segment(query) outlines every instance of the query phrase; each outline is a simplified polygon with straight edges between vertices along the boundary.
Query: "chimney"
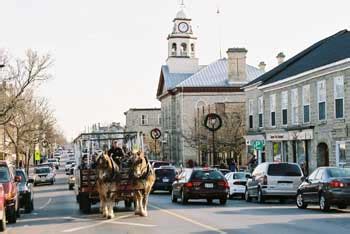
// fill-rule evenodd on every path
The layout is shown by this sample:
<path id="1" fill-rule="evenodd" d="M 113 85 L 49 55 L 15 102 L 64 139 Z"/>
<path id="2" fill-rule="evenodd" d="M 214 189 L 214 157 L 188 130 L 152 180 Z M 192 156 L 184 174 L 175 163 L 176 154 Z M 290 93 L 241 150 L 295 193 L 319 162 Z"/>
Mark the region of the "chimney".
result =
<path id="1" fill-rule="evenodd" d="M 276 56 L 278 64 L 279 65 L 283 63 L 286 56 L 285 56 L 283 52 L 279 52 L 281 53 L 277 53 L 279 54 Z"/>
<path id="2" fill-rule="evenodd" d="M 260 71 L 265 72 L 266 65 L 264 61 L 261 61 L 258 66 L 260 70 Z"/>
<path id="3" fill-rule="evenodd" d="M 233 84 L 237 82 L 245 82 L 247 81 L 246 70 L 246 58 L 247 50 L 244 48 L 229 48 L 227 52 L 228 60 L 228 82 L 229 84 Z"/>

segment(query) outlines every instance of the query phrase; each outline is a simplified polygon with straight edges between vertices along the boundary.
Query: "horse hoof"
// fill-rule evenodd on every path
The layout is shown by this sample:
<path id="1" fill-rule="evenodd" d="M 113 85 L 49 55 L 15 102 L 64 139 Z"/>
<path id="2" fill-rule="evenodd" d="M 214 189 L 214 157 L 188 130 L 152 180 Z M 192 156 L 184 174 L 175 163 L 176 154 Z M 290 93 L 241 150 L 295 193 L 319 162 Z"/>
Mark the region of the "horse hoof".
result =
<path id="1" fill-rule="evenodd" d="M 107 219 L 111 219 L 113 218 L 109 215 L 108 214 Z"/>
<path id="2" fill-rule="evenodd" d="M 142 213 L 139 211 L 135 211 L 135 215 L 140 215 Z"/>
<path id="3" fill-rule="evenodd" d="M 141 212 L 140 216 L 141 215 L 143 217 L 147 217 L 148 216 L 147 212 Z"/>

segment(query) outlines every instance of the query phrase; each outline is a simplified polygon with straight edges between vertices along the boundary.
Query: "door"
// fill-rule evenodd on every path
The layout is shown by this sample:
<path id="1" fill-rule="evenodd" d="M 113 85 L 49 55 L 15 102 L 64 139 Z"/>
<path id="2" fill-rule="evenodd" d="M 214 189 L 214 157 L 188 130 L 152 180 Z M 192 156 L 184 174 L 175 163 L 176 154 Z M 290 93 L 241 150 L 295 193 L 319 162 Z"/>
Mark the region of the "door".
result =
<path id="1" fill-rule="evenodd" d="M 324 173 L 324 169 L 319 169 L 317 174 L 316 175 L 315 179 L 312 181 L 310 189 L 310 198 L 311 202 L 317 203 L 319 199 L 318 192 L 319 192 L 319 188 L 321 185 L 322 181 L 322 177 Z"/>
<path id="2" fill-rule="evenodd" d="M 303 184 L 303 188 L 302 192 L 303 194 L 304 200 L 310 202 L 312 199 L 312 183 L 314 183 L 316 176 L 319 170 L 317 168 L 307 179 Z"/>
<path id="3" fill-rule="evenodd" d="M 318 167 L 329 166 L 329 152 L 328 147 L 326 143 L 319 143 L 317 147 L 317 165 Z"/>
<path id="4" fill-rule="evenodd" d="M 186 171 L 184 171 L 178 176 L 178 180 L 175 181 L 173 187 L 173 192 L 175 196 L 180 196 L 181 194 L 180 192 L 184 183 L 186 183 Z"/>

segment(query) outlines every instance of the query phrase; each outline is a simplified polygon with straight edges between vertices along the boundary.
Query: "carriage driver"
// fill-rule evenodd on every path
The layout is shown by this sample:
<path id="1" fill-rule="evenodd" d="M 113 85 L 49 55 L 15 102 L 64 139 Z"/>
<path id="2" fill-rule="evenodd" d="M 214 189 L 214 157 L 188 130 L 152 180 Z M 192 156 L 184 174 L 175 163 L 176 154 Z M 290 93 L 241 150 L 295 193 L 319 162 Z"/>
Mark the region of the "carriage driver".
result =
<path id="1" fill-rule="evenodd" d="M 109 149 L 108 153 L 109 157 L 111 157 L 114 161 L 115 162 L 120 166 L 121 162 L 121 160 L 124 156 L 125 154 L 123 150 L 118 143 L 118 141 L 113 141 L 112 147 Z"/>

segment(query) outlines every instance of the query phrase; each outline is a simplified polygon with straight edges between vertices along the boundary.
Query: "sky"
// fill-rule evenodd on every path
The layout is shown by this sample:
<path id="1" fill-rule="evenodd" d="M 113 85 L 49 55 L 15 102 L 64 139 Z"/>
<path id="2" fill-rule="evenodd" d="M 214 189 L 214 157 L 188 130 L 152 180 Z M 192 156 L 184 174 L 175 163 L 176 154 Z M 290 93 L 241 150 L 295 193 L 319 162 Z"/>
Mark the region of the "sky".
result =
<path id="1" fill-rule="evenodd" d="M 55 112 L 59 124 L 69 140 L 79 134 L 85 127 L 94 123 L 120 122 L 125 123 L 124 112 L 131 108 L 160 107 L 156 94 L 161 65 L 165 63 L 167 56 L 167 43 L 166 38 L 173 26 L 172 21 L 179 9 L 180 0 L 25 0 L 0 0 L 0 47 L 5 49 L 13 56 L 23 56 L 25 50 L 29 48 L 44 53 L 50 53 L 56 62 L 50 71 L 54 77 L 40 86 L 37 95 L 47 97 Z M 349 0 L 190 0 L 185 0 L 186 9 L 193 22 L 194 33 L 198 36 L 197 53 L 201 64 L 208 64 L 219 58 L 220 44 L 224 55 L 228 47 L 244 47 L 248 50 L 247 63 L 256 67 L 260 61 L 265 61 L 268 70 L 277 65 L 276 55 L 280 52 L 284 52 L 287 59 L 314 43 L 341 30 L 350 28 Z M 221 15 L 216 14 L 218 7 Z"/>

